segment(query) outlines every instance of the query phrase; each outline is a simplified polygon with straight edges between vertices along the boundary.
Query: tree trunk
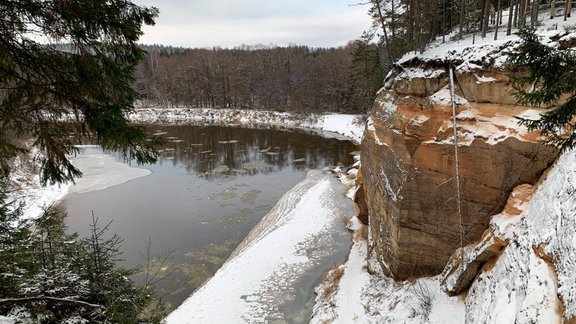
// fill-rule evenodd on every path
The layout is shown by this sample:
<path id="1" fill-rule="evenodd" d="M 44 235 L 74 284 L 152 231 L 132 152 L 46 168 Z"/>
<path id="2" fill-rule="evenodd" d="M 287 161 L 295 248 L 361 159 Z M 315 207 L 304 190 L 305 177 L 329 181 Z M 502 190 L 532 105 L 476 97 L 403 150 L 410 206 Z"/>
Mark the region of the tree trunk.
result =
<path id="1" fill-rule="evenodd" d="M 496 19 L 496 24 L 495 29 L 494 40 L 497 40 L 498 36 L 498 33 L 501 22 L 502 12 L 501 4 L 501 0 L 498 0 L 497 6 Z"/>
<path id="2" fill-rule="evenodd" d="M 482 32 L 482 38 L 485 38 L 486 36 L 489 24 L 490 14 L 490 0 L 485 0 L 484 3 L 484 9 L 483 18 L 482 23 L 483 21 Z"/>
<path id="3" fill-rule="evenodd" d="M 520 0 L 519 12 L 518 19 L 518 27 L 521 28 L 525 27 L 526 25 L 526 4 L 527 0 Z"/>
<path id="4" fill-rule="evenodd" d="M 509 10 L 509 17 L 508 22 L 507 31 L 506 35 L 510 36 L 512 31 L 513 20 L 514 8 L 515 4 L 515 0 L 511 0 Z"/>
<path id="5" fill-rule="evenodd" d="M 386 44 L 385 45 L 387 52 L 390 64 L 392 67 L 394 64 L 394 57 L 392 56 L 392 52 L 390 47 L 391 45 L 389 41 L 385 22 L 385 17 L 384 17 L 382 9 L 380 0 L 378 0 L 374 1 L 375 6 L 376 5 L 378 17 L 383 31 L 384 39 Z"/>
<path id="6" fill-rule="evenodd" d="M 520 10 L 519 11 L 520 5 L 519 1 L 523 1 L 521 0 L 514 0 L 515 3 L 514 14 L 513 26 L 516 27 L 518 27 L 518 22 L 519 18 L 518 18 Z"/>
<path id="7" fill-rule="evenodd" d="M 531 27 L 533 28 L 535 27 L 538 20 L 539 6 L 539 2 L 535 0 L 533 0 L 532 4 L 531 17 Z"/>
<path id="8" fill-rule="evenodd" d="M 465 0 L 461 0 L 460 5 L 460 18 L 459 35 L 458 35 L 461 40 L 463 36 L 464 25 L 465 21 Z"/>

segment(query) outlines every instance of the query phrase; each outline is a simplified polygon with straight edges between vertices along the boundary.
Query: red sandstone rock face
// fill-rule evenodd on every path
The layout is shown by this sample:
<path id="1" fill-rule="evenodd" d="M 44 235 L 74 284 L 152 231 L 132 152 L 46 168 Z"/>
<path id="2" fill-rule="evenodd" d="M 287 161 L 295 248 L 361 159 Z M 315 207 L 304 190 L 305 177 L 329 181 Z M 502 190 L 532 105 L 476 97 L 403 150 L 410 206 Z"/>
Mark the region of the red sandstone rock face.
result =
<path id="1" fill-rule="evenodd" d="M 440 273 L 451 255 L 460 245 L 460 221 L 456 211 L 455 166 L 450 93 L 445 71 L 411 68 L 397 71 L 379 94 L 372 111 L 362 145 L 362 172 L 370 217 L 371 241 L 375 252 L 388 272 L 397 279 L 436 274 Z M 539 135 L 517 125 L 516 116 L 536 118 L 538 111 L 514 105 L 507 76 L 500 72 L 467 71 L 458 74 L 459 88 L 456 98 L 459 152 L 462 198 L 462 228 L 464 246 L 479 239 L 488 226 L 490 216 L 502 210 L 513 188 L 519 184 L 536 182 L 541 174 L 558 157 L 558 149 L 541 144 Z"/>

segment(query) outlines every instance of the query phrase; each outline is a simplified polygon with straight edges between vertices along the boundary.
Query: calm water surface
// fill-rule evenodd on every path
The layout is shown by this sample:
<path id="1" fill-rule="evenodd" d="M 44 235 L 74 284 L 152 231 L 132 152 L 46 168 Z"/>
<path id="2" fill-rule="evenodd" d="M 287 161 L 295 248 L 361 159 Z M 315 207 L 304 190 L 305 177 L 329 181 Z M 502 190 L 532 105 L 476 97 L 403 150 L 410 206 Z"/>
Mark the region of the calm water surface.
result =
<path id="1" fill-rule="evenodd" d="M 103 226 L 112 220 L 111 230 L 125 240 L 122 247 L 125 266 L 137 266 L 146 263 L 147 242 L 151 241 L 153 255 L 170 255 L 169 261 L 161 263 L 156 258 L 152 264 L 152 272 L 165 279 L 156 284 L 159 294 L 173 307 L 177 306 L 207 279 L 214 274 L 234 249 L 273 206 L 284 193 L 304 178 L 308 169 L 342 164 L 349 165 L 353 163 L 351 154 L 356 148 L 351 142 L 324 138 L 304 133 L 211 126 L 149 126 L 150 135 L 164 137 L 167 141 L 156 164 L 142 166 L 152 171 L 150 175 L 104 190 L 66 196 L 63 204 L 69 215 L 67 222 L 71 231 L 77 231 L 82 235 L 88 235 L 92 210 Z M 86 148 L 84 153 L 98 153 L 98 149 Z M 143 280 L 144 275 L 136 276 L 137 281 Z"/>

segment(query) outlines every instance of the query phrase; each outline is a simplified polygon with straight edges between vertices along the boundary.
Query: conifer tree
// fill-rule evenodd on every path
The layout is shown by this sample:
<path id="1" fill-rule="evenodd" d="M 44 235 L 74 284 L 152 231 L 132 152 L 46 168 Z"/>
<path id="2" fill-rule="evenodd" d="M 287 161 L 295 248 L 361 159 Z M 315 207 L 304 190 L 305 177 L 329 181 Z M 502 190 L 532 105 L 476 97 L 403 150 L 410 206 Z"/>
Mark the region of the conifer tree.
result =
<path id="1" fill-rule="evenodd" d="M 383 86 L 384 73 L 377 45 L 369 43 L 371 36 L 365 34 L 362 38 L 354 42 L 355 49 L 352 52 L 352 69 L 353 73 L 351 86 L 355 88 L 354 94 L 358 102 L 356 104 L 361 107 L 370 107 L 376 96 L 377 91 Z"/>
<path id="2" fill-rule="evenodd" d="M 145 24 L 152 25 L 159 11 L 155 8 L 140 7 L 126 0 L 107 0 L 103 1 L 73 0 L 58 1 L 28 0 L 24 1 L 0 0 L 0 88 L 0 171 L 6 175 L 10 170 L 8 161 L 28 148 L 22 144 L 22 139 L 32 138 L 36 147 L 41 151 L 41 178 L 43 182 L 64 182 L 80 175 L 80 171 L 71 164 L 67 156 L 76 151 L 72 144 L 85 136 L 93 135 L 95 140 L 105 148 L 122 152 L 125 158 L 133 158 L 142 163 L 153 161 L 156 156 L 152 143 L 146 141 L 145 129 L 130 125 L 124 114 L 132 108 L 137 94 L 131 87 L 135 65 L 143 58 L 145 53 L 135 44 L 142 34 L 141 27 Z M 52 45 L 56 43 L 67 45 Z"/>
<path id="3" fill-rule="evenodd" d="M 543 135 L 549 136 L 550 144 L 560 145 L 563 149 L 575 147 L 576 143 L 575 123 L 576 109 L 576 55 L 572 49 L 557 49 L 543 44 L 533 29 L 523 29 L 518 33 L 523 42 L 516 51 L 509 53 L 509 63 L 519 68 L 518 74 L 513 79 L 513 85 L 516 91 L 516 99 L 521 104 L 549 109 L 540 119 L 534 120 L 524 118 L 519 120 L 525 125 L 531 130 L 539 129 Z"/>
<path id="4" fill-rule="evenodd" d="M 18 222 L 20 210 L 8 202 L 2 186 L 0 186 L 0 315 L 8 315 L 17 310 L 21 313 L 18 320 L 45 323 L 82 322 L 99 323 L 160 323 L 163 313 L 162 305 L 158 304 L 156 308 L 148 308 L 154 300 L 154 294 L 151 287 L 136 287 L 130 277 L 139 270 L 122 268 L 117 265 L 121 240 L 115 235 L 105 238 L 109 226 L 99 228 L 95 219 L 92 225 L 92 234 L 89 238 L 79 239 L 76 233 L 66 234 L 65 215 L 53 206 L 46 209 L 42 216 L 28 224 Z"/>

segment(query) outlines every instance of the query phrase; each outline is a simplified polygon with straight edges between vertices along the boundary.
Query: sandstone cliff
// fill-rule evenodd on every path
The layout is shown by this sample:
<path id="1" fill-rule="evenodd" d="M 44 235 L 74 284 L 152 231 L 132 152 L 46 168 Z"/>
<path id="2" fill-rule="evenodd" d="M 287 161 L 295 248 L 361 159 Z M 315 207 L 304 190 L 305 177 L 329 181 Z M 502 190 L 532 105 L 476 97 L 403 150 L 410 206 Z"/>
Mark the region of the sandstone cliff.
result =
<path id="1" fill-rule="evenodd" d="M 510 86 L 504 52 L 512 50 L 518 43 L 517 36 L 511 35 L 497 41 L 470 37 L 456 42 L 432 44 L 427 52 L 403 59 L 387 79 L 371 112 L 362 143 L 362 169 L 358 174 L 354 200 L 356 216 L 369 226 L 369 239 L 355 241 L 349 261 L 338 269 L 343 272 L 336 295 L 327 299 L 317 309 L 313 322 L 398 323 L 576 323 L 576 149 L 567 151 L 558 159 L 559 151 L 541 144 L 539 135 L 519 126 L 515 117 L 539 118 L 541 111 L 516 105 Z M 543 21 L 537 32 L 548 45 L 562 49 L 576 44 L 575 20 L 556 19 Z M 452 134 L 452 97 L 456 105 L 457 142 L 462 179 L 462 228 L 456 212 L 454 141 Z M 455 97 L 450 92 L 447 70 L 450 66 L 456 69 L 457 81 Z M 335 311 L 322 311 L 329 308 L 336 304 Z M 356 233 L 364 233 L 363 227 Z"/>
<path id="2" fill-rule="evenodd" d="M 523 184 L 534 184 L 560 153 L 557 149 L 541 143 L 539 134 L 518 125 L 516 117 L 538 118 L 539 110 L 515 105 L 508 74 L 496 47 L 491 58 L 489 53 L 476 62 L 456 56 L 443 59 L 427 60 L 420 58 L 405 61 L 391 72 L 373 107 L 362 144 L 362 174 L 370 218 L 371 248 L 386 271 L 397 279 L 437 274 L 441 272 L 450 256 L 461 243 L 465 245 L 480 239 L 482 234 L 488 227 L 490 216 L 501 211 L 514 187 Z M 454 148 L 452 125 L 451 96 L 447 70 L 450 65 L 455 66 L 456 78 L 455 97 L 462 199 L 461 221 L 457 215 Z"/>

